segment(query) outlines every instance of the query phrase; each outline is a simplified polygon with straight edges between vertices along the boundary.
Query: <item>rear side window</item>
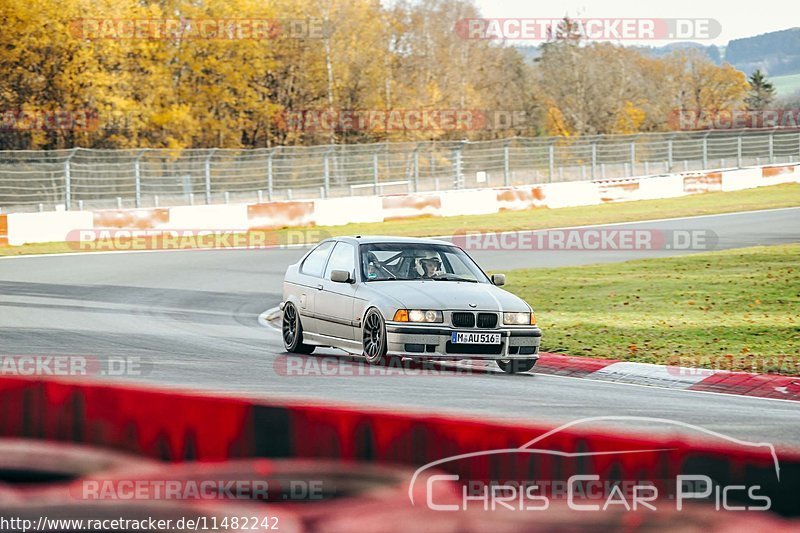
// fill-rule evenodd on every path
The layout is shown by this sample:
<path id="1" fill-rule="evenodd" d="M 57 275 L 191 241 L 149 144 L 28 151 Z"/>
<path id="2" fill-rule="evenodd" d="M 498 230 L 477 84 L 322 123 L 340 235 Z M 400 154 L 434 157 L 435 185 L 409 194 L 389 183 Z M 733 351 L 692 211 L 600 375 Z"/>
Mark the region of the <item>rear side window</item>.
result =
<path id="1" fill-rule="evenodd" d="M 330 251 L 334 244 L 334 241 L 328 241 L 321 244 L 310 253 L 303 262 L 301 269 L 301 273 L 311 276 L 318 277 L 322 277 L 325 265 Z"/>
<path id="2" fill-rule="evenodd" d="M 325 278 L 329 280 L 332 270 L 344 270 L 351 273 L 351 277 L 353 275 L 355 267 L 355 262 L 354 258 L 355 254 L 355 249 L 351 244 L 343 242 L 338 242 L 328 262 L 325 272 Z"/>

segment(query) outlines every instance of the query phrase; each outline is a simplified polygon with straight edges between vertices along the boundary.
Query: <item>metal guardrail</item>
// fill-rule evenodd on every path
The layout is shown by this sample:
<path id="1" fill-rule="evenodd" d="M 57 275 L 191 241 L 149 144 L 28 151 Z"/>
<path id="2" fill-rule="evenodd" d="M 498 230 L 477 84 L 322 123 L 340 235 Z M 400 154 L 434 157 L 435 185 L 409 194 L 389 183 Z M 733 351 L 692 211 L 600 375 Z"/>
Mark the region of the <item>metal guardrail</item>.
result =
<path id="1" fill-rule="evenodd" d="M 81 149 L 46 151 L 0 151 L 0 207 L 4 212 L 45 210 L 55 208 L 76 209 L 224 203 L 343 196 L 414 191 L 425 191 L 626 177 L 705 169 L 800 161 L 800 131 L 794 129 L 682 132 L 610 136 L 515 138 L 488 141 L 404 142 L 359 145 L 291 146 L 262 149 L 111 150 Z"/>

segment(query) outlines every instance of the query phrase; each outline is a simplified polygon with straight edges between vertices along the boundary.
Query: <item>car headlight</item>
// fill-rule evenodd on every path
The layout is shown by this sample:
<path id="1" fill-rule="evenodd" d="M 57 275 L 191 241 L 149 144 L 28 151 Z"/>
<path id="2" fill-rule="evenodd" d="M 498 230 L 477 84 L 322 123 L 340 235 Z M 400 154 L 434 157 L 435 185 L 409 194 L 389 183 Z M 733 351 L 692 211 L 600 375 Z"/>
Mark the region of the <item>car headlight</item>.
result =
<path id="1" fill-rule="evenodd" d="M 439 323 L 443 322 L 443 315 L 441 311 L 431 310 L 398 310 L 394 317 L 396 321 L 424 323 Z"/>
<path id="2" fill-rule="evenodd" d="M 528 325 L 535 324 L 535 316 L 533 313 L 523 312 L 503 312 L 503 323 L 506 325 Z"/>

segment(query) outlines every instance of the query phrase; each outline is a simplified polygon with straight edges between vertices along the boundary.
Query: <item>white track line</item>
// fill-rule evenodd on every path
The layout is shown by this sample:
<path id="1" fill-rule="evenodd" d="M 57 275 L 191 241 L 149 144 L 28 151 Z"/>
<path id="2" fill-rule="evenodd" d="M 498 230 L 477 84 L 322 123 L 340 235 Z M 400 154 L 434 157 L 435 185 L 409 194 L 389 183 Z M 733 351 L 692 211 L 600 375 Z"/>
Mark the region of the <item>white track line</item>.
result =
<path id="1" fill-rule="evenodd" d="M 71 252 L 61 253 L 16 255 L 0 256 L 0 260 L 34 258 L 73 256 L 143 253 L 199 252 L 228 251 L 238 250 L 257 251 L 276 249 L 310 248 L 317 243 L 304 244 L 271 245 L 257 248 L 243 247 L 209 248 L 193 248 L 172 250 L 166 249 L 144 250 L 127 250 L 88 252 Z M 640 220 L 634 220 L 623 222 L 616 222 L 597 224 L 547 228 L 511 230 L 502 232 L 493 232 L 498 235 L 527 233 L 547 231 L 560 231 L 574 229 L 627 225 L 649 223 L 717 217 L 800 209 L 800 207 L 784 207 L 776 208 L 690 216 Z M 432 239 L 443 239 L 454 238 L 453 234 L 425 237 Z"/>
<path id="2" fill-rule="evenodd" d="M 791 400 L 778 398 L 769 398 L 714 391 L 705 391 L 689 389 L 683 389 L 673 388 L 656 385 L 651 385 L 611 381 L 573 376 L 567 376 L 552 374 L 545 374 L 537 373 L 534 369 L 531 373 L 544 378 L 551 378 L 573 380 L 581 380 L 585 381 L 588 379 L 595 383 L 601 383 L 610 386 L 615 386 L 619 385 L 623 386 L 642 387 L 652 389 L 654 388 L 679 393 L 684 393 L 714 395 L 718 395 L 743 399 L 748 400 L 755 400 L 790 403 L 796 406 L 799 403 L 795 400 Z"/>

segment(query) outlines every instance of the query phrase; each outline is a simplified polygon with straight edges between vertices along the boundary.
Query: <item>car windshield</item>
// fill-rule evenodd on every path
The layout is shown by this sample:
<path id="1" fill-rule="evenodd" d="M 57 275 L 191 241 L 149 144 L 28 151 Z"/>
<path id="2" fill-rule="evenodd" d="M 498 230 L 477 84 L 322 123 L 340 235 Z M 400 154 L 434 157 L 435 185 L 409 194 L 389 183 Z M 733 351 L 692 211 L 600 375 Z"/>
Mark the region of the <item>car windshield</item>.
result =
<path id="1" fill-rule="evenodd" d="M 457 281 L 477 283 L 489 283 L 488 278 L 469 256 L 458 247 L 444 245 L 421 243 L 377 243 L 361 245 L 360 251 L 362 274 L 364 281 L 412 280 Z"/>

